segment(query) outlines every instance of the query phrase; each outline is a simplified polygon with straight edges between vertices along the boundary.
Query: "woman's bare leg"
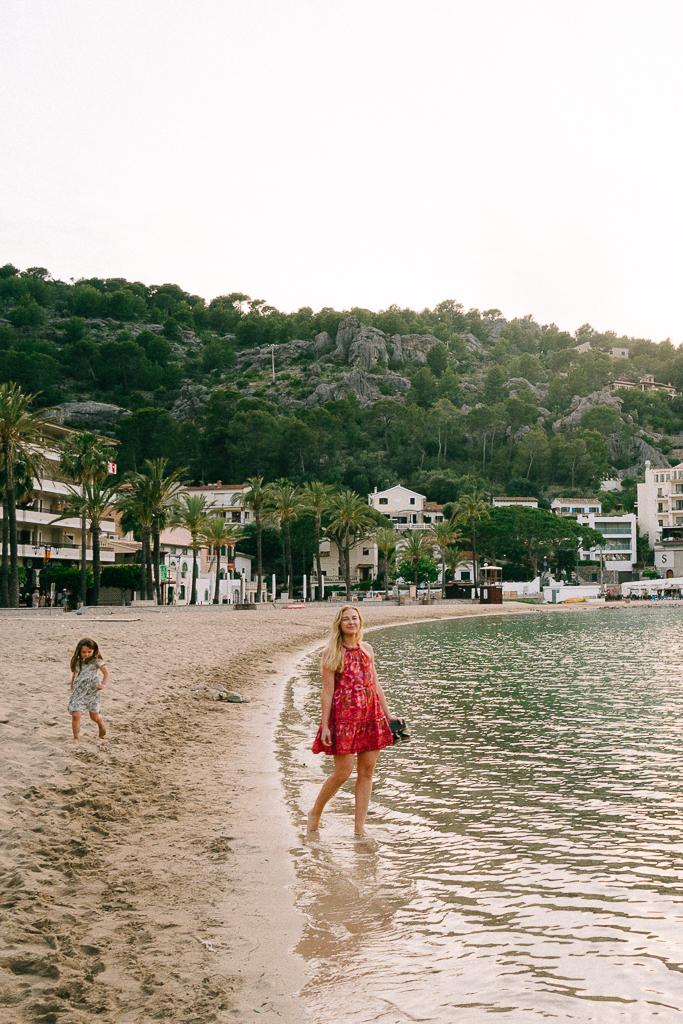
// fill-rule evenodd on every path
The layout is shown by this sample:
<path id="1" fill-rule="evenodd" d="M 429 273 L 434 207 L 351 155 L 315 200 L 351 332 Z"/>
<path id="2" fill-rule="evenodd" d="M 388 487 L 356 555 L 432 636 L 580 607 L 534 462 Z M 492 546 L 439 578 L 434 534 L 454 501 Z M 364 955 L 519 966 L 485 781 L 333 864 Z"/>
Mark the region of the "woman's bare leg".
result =
<path id="1" fill-rule="evenodd" d="M 80 733 L 81 711 L 72 712 L 72 725 L 73 735 L 74 739 L 79 739 Z"/>
<path id="2" fill-rule="evenodd" d="M 354 757 L 354 754 L 334 755 L 334 771 L 324 782 L 313 807 L 307 817 L 307 832 L 317 831 L 321 815 L 326 804 L 349 778 L 353 769 Z"/>
<path id="3" fill-rule="evenodd" d="M 355 835 L 366 835 L 365 823 L 372 791 L 374 770 L 379 754 L 379 750 L 365 751 L 357 755 L 357 777 L 355 787 Z"/>

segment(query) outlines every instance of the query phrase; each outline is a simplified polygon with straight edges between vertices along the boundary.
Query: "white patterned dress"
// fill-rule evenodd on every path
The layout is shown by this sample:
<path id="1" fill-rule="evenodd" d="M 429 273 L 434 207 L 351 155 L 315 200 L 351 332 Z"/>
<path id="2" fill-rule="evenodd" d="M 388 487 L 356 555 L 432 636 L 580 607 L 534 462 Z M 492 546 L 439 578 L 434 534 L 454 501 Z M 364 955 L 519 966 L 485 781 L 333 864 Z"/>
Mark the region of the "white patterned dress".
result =
<path id="1" fill-rule="evenodd" d="M 82 662 L 80 669 L 76 672 L 68 706 L 69 712 L 79 712 L 86 711 L 99 713 L 101 704 L 100 695 L 101 691 L 96 690 L 100 682 L 98 675 L 98 668 L 104 664 L 103 660 L 99 659 L 95 661 Z"/>

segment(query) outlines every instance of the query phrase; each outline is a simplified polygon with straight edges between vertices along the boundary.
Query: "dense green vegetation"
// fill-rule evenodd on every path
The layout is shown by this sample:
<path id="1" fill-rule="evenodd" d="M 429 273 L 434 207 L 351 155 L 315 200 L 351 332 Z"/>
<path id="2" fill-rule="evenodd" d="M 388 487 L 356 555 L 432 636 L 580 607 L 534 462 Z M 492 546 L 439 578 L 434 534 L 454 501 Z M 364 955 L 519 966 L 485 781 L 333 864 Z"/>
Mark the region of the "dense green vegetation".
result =
<path id="1" fill-rule="evenodd" d="M 554 430 L 553 423 L 570 414 L 574 398 L 600 390 L 615 374 L 635 381 L 648 372 L 683 389 L 683 353 L 669 343 L 599 334 L 586 324 L 573 335 L 529 318 L 506 322 L 498 310 L 468 310 L 452 300 L 419 312 L 393 307 L 382 311 L 303 308 L 289 315 L 238 292 L 207 301 L 174 285 L 149 286 L 120 279 L 55 282 L 43 267 L 20 271 L 9 265 L 0 268 L 0 382 L 15 381 L 44 408 L 67 402 L 92 401 L 116 405 L 130 414 L 94 422 L 73 414 L 65 421 L 117 437 L 119 472 L 138 471 L 147 459 L 168 458 L 170 468 L 188 467 L 188 477 L 196 482 L 239 481 L 258 474 L 268 482 L 285 476 L 295 484 L 318 480 L 363 494 L 403 480 L 432 500 L 448 502 L 471 490 L 517 494 L 587 493 L 615 471 L 638 473 L 646 456 L 642 440 L 663 454 L 683 443 L 683 400 L 624 390 L 622 408 L 592 407 L 579 421 Z M 427 362 L 379 363 L 370 370 L 384 396 L 365 409 L 353 394 L 309 410 L 303 402 L 319 382 L 306 376 L 314 357 L 306 351 L 285 360 L 282 346 L 293 339 L 309 340 L 325 330 L 334 340 L 341 319 L 350 314 L 387 335 L 428 334 L 441 340 L 429 350 Z M 271 366 L 248 366 L 243 354 L 265 344 L 275 346 L 275 395 Z M 349 368 L 322 361 L 323 380 L 337 380 Z M 410 387 L 403 400 L 391 383 L 393 373 L 409 379 Z M 614 362 L 607 353 L 616 344 L 629 348 L 629 358 Z M 180 394 L 192 395 L 191 412 L 177 415 Z M 606 501 L 631 507 L 634 490 Z M 575 348 L 588 340 L 592 350 L 580 354 Z"/>

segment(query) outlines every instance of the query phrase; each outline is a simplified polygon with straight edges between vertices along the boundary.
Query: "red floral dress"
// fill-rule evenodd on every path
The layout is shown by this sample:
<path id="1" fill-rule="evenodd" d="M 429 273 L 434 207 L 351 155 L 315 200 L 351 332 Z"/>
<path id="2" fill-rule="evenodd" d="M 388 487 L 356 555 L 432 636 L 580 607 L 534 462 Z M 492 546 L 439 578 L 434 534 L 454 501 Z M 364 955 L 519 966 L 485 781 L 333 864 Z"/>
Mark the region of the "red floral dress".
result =
<path id="1" fill-rule="evenodd" d="M 335 672 L 335 687 L 329 724 L 332 740 L 331 747 L 324 747 L 321 741 L 321 726 L 318 730 L 312 749 L 313 753 L 340 754 L 356 753 L 372 750 L 377 750 L 393 744 L 393 736 L 380 702 L 373 678 L 371 658 L 359 646 L 345 650 L 343 672 Z"/>

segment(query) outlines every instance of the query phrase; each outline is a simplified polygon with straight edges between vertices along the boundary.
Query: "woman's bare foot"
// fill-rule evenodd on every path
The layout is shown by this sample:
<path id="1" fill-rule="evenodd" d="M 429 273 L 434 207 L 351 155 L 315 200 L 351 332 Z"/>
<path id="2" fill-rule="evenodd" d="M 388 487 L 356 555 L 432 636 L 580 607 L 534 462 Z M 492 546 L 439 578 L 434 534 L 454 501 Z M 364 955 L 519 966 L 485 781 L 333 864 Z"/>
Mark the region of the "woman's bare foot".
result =
<path id="1" fill-rule="evenodd" d="M 313 832 L 317 832 L 319 829 L 319 816 L 315 815 L 313 811 L 310 811 L 307 816 L 307 834 Z"/>
<path id="2" fill-rule="evenodd" d="M 104 738 L 106 735 L 106 729 L 104 725 L 103 724 L 98 726 L 99 730 L 99 738 Z"/>

